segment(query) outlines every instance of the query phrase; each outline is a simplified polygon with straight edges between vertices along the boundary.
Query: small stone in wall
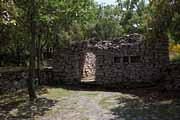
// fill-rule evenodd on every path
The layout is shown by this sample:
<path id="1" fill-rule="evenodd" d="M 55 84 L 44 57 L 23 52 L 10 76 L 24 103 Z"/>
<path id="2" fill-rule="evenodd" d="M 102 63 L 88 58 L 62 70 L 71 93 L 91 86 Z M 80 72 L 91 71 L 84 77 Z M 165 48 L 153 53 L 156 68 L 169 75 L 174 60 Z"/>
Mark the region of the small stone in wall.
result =
<path id="1" fill-rule="evenodd" d="M 28 78 L 28 77 L 27 73 L 23 72 L 22 71 L 22 76 L 24 79 Z"/>

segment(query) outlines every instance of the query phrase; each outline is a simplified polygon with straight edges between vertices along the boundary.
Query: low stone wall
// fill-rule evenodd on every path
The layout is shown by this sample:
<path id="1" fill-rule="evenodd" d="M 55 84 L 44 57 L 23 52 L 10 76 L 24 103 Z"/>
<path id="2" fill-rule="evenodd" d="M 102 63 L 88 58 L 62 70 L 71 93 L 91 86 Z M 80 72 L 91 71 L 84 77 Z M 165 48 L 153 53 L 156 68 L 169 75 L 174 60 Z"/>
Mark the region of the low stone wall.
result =
<path id="1" fill-rule="evenodd" d="M 1 68 L 0 75 L 0 94 L 2 94 L 8 92 L 13 92 L 20 89 L 25 88 L 27 87 L 26 82 L 26 81 L 28 78 L 28 73 L 27 69 L 23 68 L 11 68 L 5 69 L 7 68 Z M 52 82 L 53 76 L 52 69 L 44 68 L 46 69 L 41 69 L 40 72 L 40 77 L 41 79 L 40 84 L 46 85 L 50 85 L 54 83 Z M 37 84 L 37 81 L 36 82 Z"/>
<path id="2" fill-rule="evenodd" d="M 168 65 L 166 71 L 165 69 L 166 75 L 164 75 L 165 81 L 164 87 L 166 87 L 166 89 L 171 90 L 180 90 L 180 62 L 175 62 L 177 63 L 171 63 Z"/>
<path id="3" fill-rule="evenodd" d="M 21 68 L 17 68 L 19 69 L 12 69 L 4 70 L 0 72 L 0 94 L 2 94 L 8 92 L 13 92 L 20 89 L 25 88 L 26 88 L 26 81 L 28 78 L 28 73 L 27 69 Z M 78 78 L 76 74 L 79 74 L 78 71 L 73 71 L 75 69 L 72 69 L 72 71 L 68 71 L 70 69 L 65 69 L 63 70 L 67 73 L 61 74 L 59 74 L 59 69 L 57 72 L 56 69 L 48 68 L 44 68 L 46 69 L 41 69 L 40 73 L 40 77 L 41 79 L 40 84 L 45 85 L 57 85 L 62 83 L 64 79 L 66 83 L 74 83 L 78 84 L 80 82 L 80 78 Z M 172 63 L 168 65 L 164 71 L 165 71 L 161 78 L 161 83 L 162 87 L 164 87 L 169 90 L 180 90 L 180 63 Z M 71 80 L 65 78 L 67 75 L 64 74 L 66 74 L 71 74 L 72 79 L 69 79 Z M 134 85 L 131 80 L 127 83 L 132 83 L 134 87 Z M 109 86 L 113 86 L 113 84 L 109 84 Z M 138 72 L 143 72 L 142 69 Z M 109 79 L 108 83 L 112 82 Z M 64 75 L 64 78 L 62 79 L 61 79 L 63 76 Z M 76 72 L 72 74 L 71 72 Z M 73 78 L 73 74 L 75 74 L 74 76 Z M 142 84 L 142 83 L 143 82 L 139 83 Z M 128 86 L 130 85 L 128 84 L 127 84 Z M 160 74 L 159 76 L 161 76 Z M 124 85 L 126 85 L 125 83 Z M 74 66 L 75 68 L 75 65 Z"/>
<path id="4" fill-rule="evenodd" d="M 0 72 L 0 93 L 3 93 L 9 91 L 7 92 L 12 92 L 17 90 L 21 88 L 24 88 L 26 85 L 26 73 L 25 71 L 27 70 L 23 69 L 20 69 L 16 70 L 11 70 Z"/>

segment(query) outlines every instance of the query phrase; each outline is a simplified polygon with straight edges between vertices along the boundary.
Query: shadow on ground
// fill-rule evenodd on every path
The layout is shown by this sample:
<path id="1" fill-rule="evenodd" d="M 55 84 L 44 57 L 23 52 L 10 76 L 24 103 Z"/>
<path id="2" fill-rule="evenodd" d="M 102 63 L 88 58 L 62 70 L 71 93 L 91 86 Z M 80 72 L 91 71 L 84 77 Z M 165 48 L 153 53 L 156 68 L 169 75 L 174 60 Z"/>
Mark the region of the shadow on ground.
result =
<path id="1" fill-rule="evenodd" d="M 180 92 L 179 90 L 175 91 L 170 91 L 164 90 L 160 88 L 159 87 L 159 86 L 150 87 L 144 88 L 123 88 L 113 87 L 109 87 L 98 85 L 81 84 L 79 85 L 67 85 L 63 84 L 65 85 L 57 86 L 55 87 L 60 88 L 67 90 L 78 91 L 91 91 L 114 92 L 125 94 L 129 94 L 133 96 L 136 96 L 141 99 L 145 102 L 155 102 L 167 100 L 176 99 L 180 99 Z"/>
<path id="2" fill-rule="evenodd" d="M 105 87 L 81 86 L 61 86 L 63 89 L 79 91 L 95 91 L 112 92 L 116 92 L 121 94 L 109 97 L 103 99 L 101 105 L 106 109 L 110 110 L 114 117 L 110 120 L 180 120 L 180 92 L 178 91 L 167 91 L 163 90 L 158 87 L 147 88 L 129 89 L 109 88 Z"/>
<path id="3" fill-rule="evenodd" d="M 0 96 L 0 118 L 1 120 L 10 119 L 16 120 L 29 119 L 33 120 L 37 117 L 39 116 L 43 116 L 47 111 L 51 110 L 52 107 L 55 106 L 55 105 L 57 101 L 45 98 L 39 98 L 33 102 L 29 102 L 26 90 L 20 90 L 14 93 L 10 93 L 6 94 Z M 47 92 L 45 88 L 42 88 L 38 90 L 38 94 L 42 94 Z"/>
<path id="4" fill-rule="evenodd" d="M 180 110 L 180 102 L 178 99 L 162 101 L 160 102 L 144 102 L 143 100 L 136 98 L 131 98 L 124 100 L 122 98 L 118 98 L 118 106 L 112 109 L 111 110 L 113 114 L 115 117 L 112 119 L 110 120 L 119 120 L 123 119 L 128 120 L 180 120 L 180 114 L 179 116 Z"/>
<path id="5" fill-rule="evenodd" d="M 67 97 L 73 90 L 73 94 L 77 95 L 77 100 L 80 100 L 82 94 L 75 94 L 81 91 L 86 91 L 91 92 L 96 91 L 102 95 L 98 104 L 102 109 L 108 109 L 114 117 L 110 120 L 180 120 L 180 91 L 164 91 L 159 89 L 158 87 L 148 88 L 129 89 L 109 88 L 100 86 L 88 85 L 62 85 L 57 87 L 50 87 L 54 89 L 49 91 L 48 92 L 49 97 L 37 99 L 34 103 L 29 103 L 27 93 L 24 89 L 14 93 L 5 94 L 0 97 L 0 120 L 8 119 L 9 120 L 23 120 L 29 119 L 33 120 L 39 117 L 44 116 L 47 112 L 52 110 L 53 106 L 57 105 L 59 99 L 63 98 L 65 95 L 70 102 L 70 103 L 65 106 L 72 108 L 71 103 L 74 104 L 72 98 Z M 45 87 L 38 90 L 38 94 L 46 94 L 48 89 L 45 89 L 49 87 Z M 70 115 L 72 111 L 67 110 Z M 51 100 L 57 97 L 59 98 L 55 100 Z M 107 96 L 103 96 L 107 92 Z M 59 87 L 61 89 L 55 89 Z M 89 96 L 88 99 L 92 99 Z M 93 106 L 95 104 L 92 104 L 92 108 Z"/>

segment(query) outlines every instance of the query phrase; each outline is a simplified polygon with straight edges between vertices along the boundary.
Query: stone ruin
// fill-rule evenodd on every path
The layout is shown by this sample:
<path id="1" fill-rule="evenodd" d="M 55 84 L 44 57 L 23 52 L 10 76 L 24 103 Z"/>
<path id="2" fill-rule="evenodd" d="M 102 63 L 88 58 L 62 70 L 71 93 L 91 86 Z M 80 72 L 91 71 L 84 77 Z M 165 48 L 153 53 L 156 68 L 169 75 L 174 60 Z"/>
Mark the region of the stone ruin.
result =
<path id="1" fill-rule="evenodd" d="M 92 82 L 98 84 L 106 84 L 113 85 L 111 84 L 136 83 L 142 83 L 153 84 L 157 82 L 161 79 L 163 72 L 163 68 L 169 64 L 168 41 L 162 40 L 164 38 L 157 39 L 155 44 L 152 46 L 147 45 L 143 35 L 136 34 L 133 34 L 125 36 L 111 39 L 107 40 L 100 40 L 95 38 L 84 41 L 71 43 L 68 47 L 62 49 L 58 49 L 55 54 L 53 64 L 54 78 L 54 82 L 78 83 L 81 82 Z"/>
<path id="2" fill-rule="evenodd" d="M 170 63 L 168 56 L 168 41 L 164 41 L 167 39 L 162 38 L 158 38 L 154 42 L 154 44 L 149 45 L 143 36 L 138 34 L 133 34 L 131 35 L 125 36 L 108 40 L 104 40 L 92 39 L 86 41 L 76 42 L 71 44 L 67 47 L 62 49 L 58 49 L 55 54 L 54 59 L 50 60 L 49 62 L 54 68 L 49 67 L 44 69 L 41 69 L 40 74 L 40 85 L 57 85 L 63 83 L 75 84 L 80 83 L 89 82 L 94 84 L 109 85 L 110 87 L 114 87 L 114 85 L 120 87 L 124 87 L 124 85 L 130 87 L 135 87 L 151 85 L 157 85 L 158 82 L 161 88 L 171 90 L 180 90 L 180 63 Z M 26 81 L 28 77 L 28 72 L 26 68 L 9 69 L 5 70 L 4 68 L 0 70 L 0 94 L 7 92 L 13 92 L 22 88 L 26 88 Z"/>

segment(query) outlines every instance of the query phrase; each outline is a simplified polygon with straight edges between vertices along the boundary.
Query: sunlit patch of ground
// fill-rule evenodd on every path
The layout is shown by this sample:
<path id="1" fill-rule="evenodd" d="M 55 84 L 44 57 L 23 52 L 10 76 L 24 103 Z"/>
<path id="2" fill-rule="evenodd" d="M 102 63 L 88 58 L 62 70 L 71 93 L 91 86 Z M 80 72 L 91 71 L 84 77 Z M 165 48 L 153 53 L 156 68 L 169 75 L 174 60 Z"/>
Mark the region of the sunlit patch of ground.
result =
<path id="1" fill-rule="evenodd" d="M 67 90 L 62 88 L 57 88 L 47 87 L 47 93 L 46 93 L 40 96 L 42 96 L 47 98 L 56 99 L 54 100 L 63 99 L 61 98 L 69 96 L 74 93 L 76 91 L 71 90 Z"/>
<path id="2" fill-rule="evenodd" d="M 39 97 L 35 102 L 31 103 L 29 102 L 26 90 L 22 90 L 15 93 L 12 93 L 5 95 L 0 96 L 0 119 L 4 120 L 5 119 L 14 119 L 21 120 L 25 119 L 34 120 L 180 120 L 180 102 L 178 92 L 166 92 L 148 89 L 126 90 L 121 90 L 115 92 L 111 92 L 111 90 L 102 89 L 98 91 L 95 89 L 71 88 L 65 86 L 57 88 L 47 87 L 43 87 L 38 90 Z"/>

